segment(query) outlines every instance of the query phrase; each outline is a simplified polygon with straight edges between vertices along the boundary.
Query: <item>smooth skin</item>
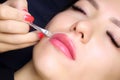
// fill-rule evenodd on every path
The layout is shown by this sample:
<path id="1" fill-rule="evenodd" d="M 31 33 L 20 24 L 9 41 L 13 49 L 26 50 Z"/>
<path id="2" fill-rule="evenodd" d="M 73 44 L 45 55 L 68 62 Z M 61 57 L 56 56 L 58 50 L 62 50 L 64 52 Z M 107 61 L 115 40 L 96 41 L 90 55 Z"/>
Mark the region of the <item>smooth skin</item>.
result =
<path id="1" fill-rule="evenodd" d="M 33 59 L 26 65 L 18 71 L 15 74 L 15 80 L 27 80 L 25 79 L 34 80 L 120 80 L 120 46 L 119 48 L 120 42 L 120 32 L 119 21 L 116 22 L 115 18 L 120 21 L 120 0 L 94 0 L 97 4 L 97 8 L 95 3 L 93 6 L 93 0 L 79 0 L 78 2 L 74 4 L 74 7 L 77 7 L 82 8 L 82 11 L 71 7 L 65 11 L 62 12 L 55 16 L 52 20 L 47 26 L 47 29 L 51 31 L 53 34 L 60 33 L 67 35 L 72 42 L 75 46 L 75 58 L 76 59 L 72 60 L 65 56 L 63 52 L 55 47 L 49 40 L 49 38 L 44 38 L 35 46 L 33 54 Z M 118 46 L 115 45 L 117 44 Z"/>
<path id="2" fill-rule="evenodd" d="M 38 42 L 39 39 L 37 33 L 35 32 L 29 32 L 30 28 L 28 24 L 27 23 L 31 19 L 28 19 L 32 16 L 27 12 L 28 7 L 27 9 L 27 1 L 25 0 L 8 0 L 2 4 L 0 4 L 0 53 L 5 53 L 3 52 L 14 50 L 23 48 L 28 47 L 34 45 Z"/>

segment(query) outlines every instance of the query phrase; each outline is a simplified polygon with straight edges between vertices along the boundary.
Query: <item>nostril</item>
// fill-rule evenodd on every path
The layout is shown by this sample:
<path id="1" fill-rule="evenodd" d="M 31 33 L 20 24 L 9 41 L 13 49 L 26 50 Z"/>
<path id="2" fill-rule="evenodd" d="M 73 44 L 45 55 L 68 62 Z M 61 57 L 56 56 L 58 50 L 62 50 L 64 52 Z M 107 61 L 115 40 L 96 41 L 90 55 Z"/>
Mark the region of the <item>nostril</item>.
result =
<path id="1" fill-rule="evenodd" d="M 77 36 L 79 40 L 83 43 L 87 43 L 92 37 L 94 30 L 94 26 L 97 26 L 95 24 L 88 20 L 81 20 L 77 22 L 72 25 L 71 26 L 70 31 L 74 33 L 75 35 L 76 36 Z"/>
<path id="2" fill-rule="evenodd" d="M 80 32 L 78 33 L 81 35 L 81 39 L 84 39 L 84 33 Z"/>
<path id="3" fill-rule="evenodd" d="M 82 33 L 80 34 L 82 35 L 81 38 L 84 38 L 84 34 Z"/>
<path id="4" fill-rule="evenodd" d="M 73 30 L 76 31 L 76 27 L 74 27 Z"/>
<path id="5" fill-rule="evenodd" d="M 81 38 L 84 38 L 84 33 L 78 31 L 79 34 L 81 34 Z M 77 28 L 75 27 L 72 29 L 75 31 L 77 31 Z"/>

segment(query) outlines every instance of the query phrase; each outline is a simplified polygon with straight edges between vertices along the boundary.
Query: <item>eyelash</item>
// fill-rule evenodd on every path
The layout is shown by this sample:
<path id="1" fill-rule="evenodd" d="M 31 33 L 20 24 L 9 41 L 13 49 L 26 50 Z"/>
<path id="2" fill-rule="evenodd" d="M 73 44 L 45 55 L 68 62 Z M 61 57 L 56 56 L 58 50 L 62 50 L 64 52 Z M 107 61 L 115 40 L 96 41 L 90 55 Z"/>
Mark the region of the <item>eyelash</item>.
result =
<path id="1" fill-rule="evenodd" d="M 75 11 L 80 11 L 82 14 L 87 15 L 85 11 L 81 8 L 77 6 L 73 5 L 72 4 L 72 9 L 77 10 Z"/>
<path id="2" fill-rule="evenodd" d="M 115 40 L 112 35 L 108 30 L 106 33 L 110 38 L 113 44 L 118 48 L 120 48 L 120 47 Z"/>

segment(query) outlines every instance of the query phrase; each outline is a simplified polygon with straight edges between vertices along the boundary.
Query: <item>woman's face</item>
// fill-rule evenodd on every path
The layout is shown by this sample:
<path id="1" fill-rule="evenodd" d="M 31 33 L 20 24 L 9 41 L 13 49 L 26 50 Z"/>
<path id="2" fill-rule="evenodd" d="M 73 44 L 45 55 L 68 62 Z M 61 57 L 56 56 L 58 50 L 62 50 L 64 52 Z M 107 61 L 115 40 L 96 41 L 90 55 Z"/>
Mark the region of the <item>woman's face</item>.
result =
<path id="1" fill-rule="evenodd" d="M 44 38 L 35 46 L 33 56 L 33 60 L 34 66 L 37 72 L 43 79 L 48 80 L 119 80 L 120 70 L 120 18 L 120 0 L 79 0 L 71 7 L 65 11 L 62 12 L 53 18 L 51 22 L 47 25 L 47 29 L 51 31 L 54 35 L 50 38 Z"/>

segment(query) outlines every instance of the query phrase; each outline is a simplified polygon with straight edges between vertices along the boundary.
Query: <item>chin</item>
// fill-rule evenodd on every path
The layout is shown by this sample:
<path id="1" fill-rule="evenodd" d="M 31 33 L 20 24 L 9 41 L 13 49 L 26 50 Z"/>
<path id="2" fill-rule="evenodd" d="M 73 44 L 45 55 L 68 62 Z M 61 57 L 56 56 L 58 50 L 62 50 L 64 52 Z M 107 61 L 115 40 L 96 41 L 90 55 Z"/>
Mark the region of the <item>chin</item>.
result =
<path id="1" fill-rule="evenodd" d="M 57 79 L 63 80 L 69 80 L 71 79 L 67 79 L 69 75 L 70 66 L 68 66 L 69 64 L 68 65 L 69 61 L 68 63 L 69 59 L 67 58 L 65 57 L 67 56 L 62 55 L 60 51 L 59 53 L 47 40 L 41 40 L 40 43 L 39 43 L 34 47 L 33 54 L 33 63 L 35 70 L 39 76 L 45 77 L 43 78 L 46 80 L 59 80 Z M 63 76 L 65 76 L 65 79 L 64 78 Z M 66 76 L 64 75 L 65 73 L 66 75 Z"/>
<path id="2" fill-rule="evenodd" d="M 57 73 L 62 70 L 59 63 L 61 62 L 58 60 L 56 54 L 55 56 L 56 53 L 54 49 L 53 49 L 51 45 L 49 45 L 49 42 L 48 42 L 44 40 L 45 41 L 40 41 L 40 43 L 39 43 L 34 47 L 33 54 L 33 64 L 35 69 L 40 76 L 44 76 L 46 78 L 51 78 L 51 75 L 53 78 L 56 74 Z"/>

